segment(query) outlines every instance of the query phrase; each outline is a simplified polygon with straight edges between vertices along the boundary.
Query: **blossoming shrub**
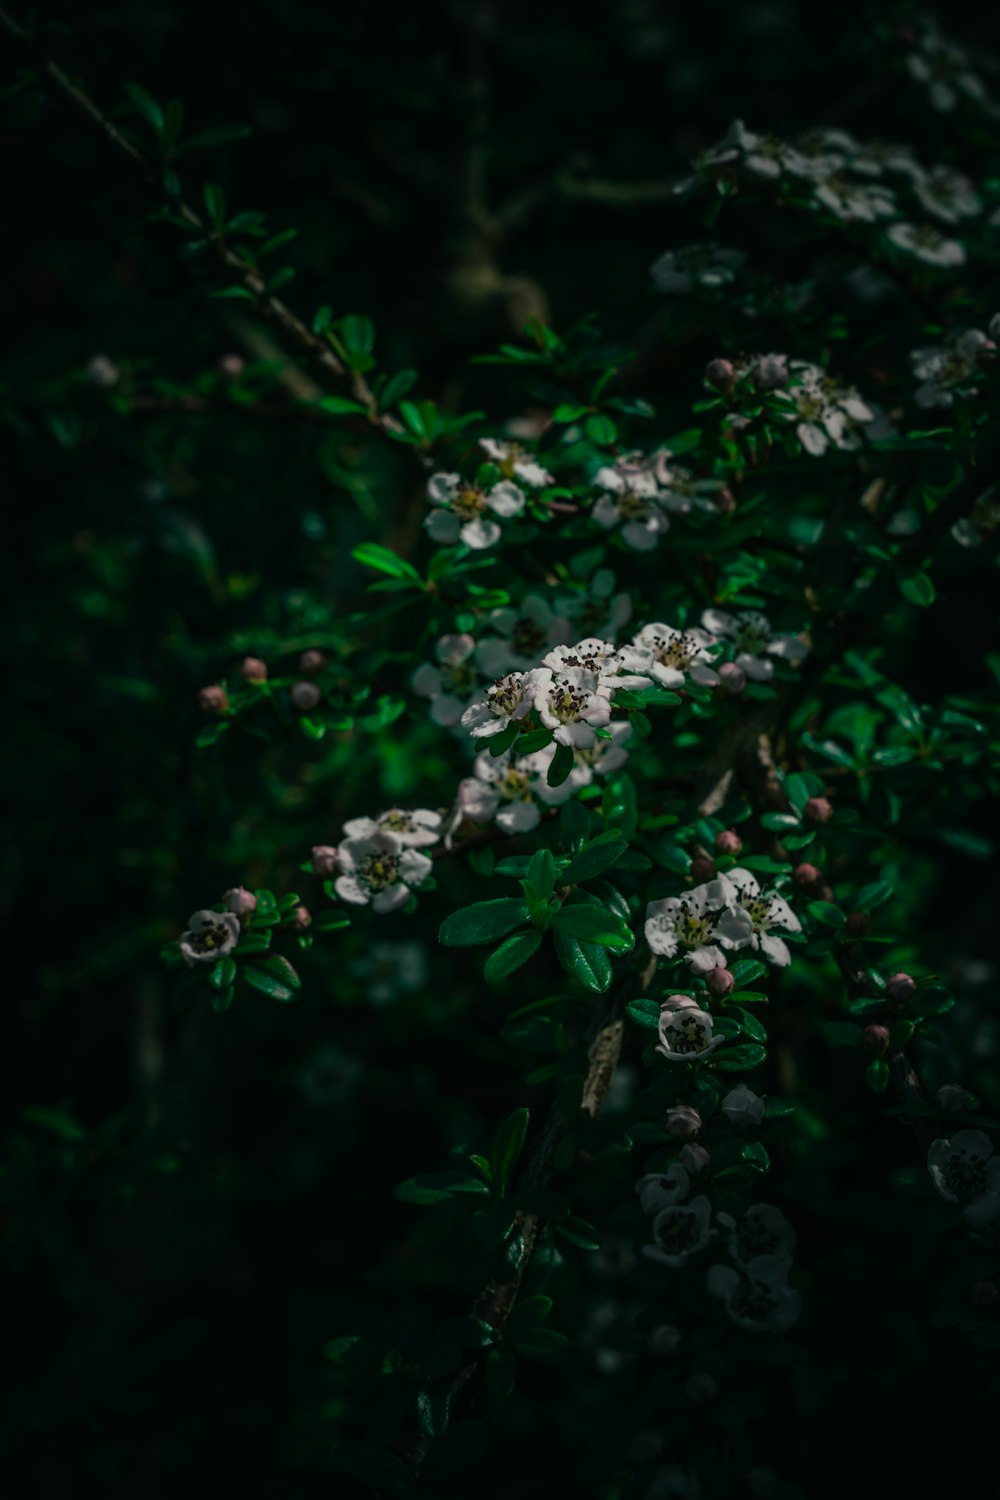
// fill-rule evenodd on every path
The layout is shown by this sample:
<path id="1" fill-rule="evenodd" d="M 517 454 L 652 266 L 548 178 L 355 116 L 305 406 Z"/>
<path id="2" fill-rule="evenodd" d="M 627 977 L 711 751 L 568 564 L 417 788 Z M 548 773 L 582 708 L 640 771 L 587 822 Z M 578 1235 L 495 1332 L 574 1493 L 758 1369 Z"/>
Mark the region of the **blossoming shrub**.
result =
<path id="1" fill-rule="evenodd" d="M 564 1469 L 567 1488 L 613 1496 L 812 1495 L 816 1446 L 784 1443 L 786 1422 L 816 1423 L 816 1368 L 845 1316 L 822 1280 L 865 1234 L 870 1204 L 832 1191 L 838 1156 L 878 1145 L 877 1188 L 921 1226 L 942 1269 L 934 1317 L 967 1337 L 973 1363 L 995 1351 L 1000 1199 L 993 1116 L 962 1076 L 938 934 L 962 904 L 938 877 L 938 854 L 990 855 L 977 824 L 995 775 L 997 657 L 962 635 L 940 652 L 936 616 L 975 550 L 993 562 L 1000 462 L 1000 312 L 994 280 L 1000 185 L 978 169 L 997 112 L 971 65 L 928 24 L 915 32 L 904 70 L 937 110 L 967 122 L 940 164 L 935 131 L 895 148 L 835 126 L 777 137 L 735 120 L 675 183 L 675 198 L 703 228 L 633 267 L 658 305 L 657 337 L 672 356 L 665 382 L 589 319 L 560 330 L 536 316 L 513 342 L 480 351 L 489 410 L 435 402 L 415 375 L 382 363 L 381 327 L 330 306 L 298 324 L 214 189 L 205 194 L 214 231 L 174 207 L 166 215 L 191 254 L 224 243 L 224 291 L 273 316 L 335 391 L 304 406 L 353 453 L 380 453 L 403 524 L 364 504 L 337 591 L 252 601 L 239 626 L 201 642 L 195 755 L 224 819 L 238 827 L 259 765 L 270 835 L 227 842 L 230 888 L 218 899 L 192 863 L 188 905 L 162 949 L 175 1010 L 210 1029 L 276 1025 L 266 1007 L 302 1000 L 315 1044 L 296 1085 L 309 1108 L 345 1102 L 382 1077 L 379 1112 L 393 1111 L 392 1149 L 373 1150 L 348 1107 L 339 1116 L 351 1146 L 333 1181 L 304 1161 L 316 1194 L 336 1194 L 338 1232 L 360 1248 L 359 1286 L 314 1326 L 331 1378 L 324 1472 L 364 1489 L 484 1494 L 499 1449 L 532 1442 L 521 1388 L 585 1459 Z M 799 253 L 782 257 L 760 231 L 775 222 Z M 265 541 L 251 537 L 248 567 L 265 567 Z M 91 383 L 117 390 L 114 368 Z M 139 102 L 154 134 L 165 121 Z"/>

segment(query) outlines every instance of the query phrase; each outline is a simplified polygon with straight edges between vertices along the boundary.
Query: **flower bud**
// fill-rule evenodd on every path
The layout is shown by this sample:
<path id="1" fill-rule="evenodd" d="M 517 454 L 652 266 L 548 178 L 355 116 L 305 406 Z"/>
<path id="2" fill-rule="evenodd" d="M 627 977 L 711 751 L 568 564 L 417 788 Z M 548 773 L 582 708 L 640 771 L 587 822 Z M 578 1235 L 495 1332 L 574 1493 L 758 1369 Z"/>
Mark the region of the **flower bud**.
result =
<path id="1" fill-rule="evenodd" d="M 809 863 L 802 863 L 793 870 L 793 882 L 802 889 L 808 889 L 817 885 L 822 879 L 822 873 L 818 867 Z"/>
<path id="2" fill-rule="evenodd" d="M 726 693 L 734 696 L 743 692 L 746 686 L 746 674 L 735 662 L 723 662 L 718 668 L 717 674 L 719 677 L 721 686 Z"/>
<path id="3" fill-rule="evenodd" d="M 1000 1292 L 994 1283 L 987 1281 L 979 1281 L 973 1286 L 971 1296 L 974 1307 L 982 1311 L 993 1311 L 1000 1300 Z"/>
<path id="4" fill-rule="evenodd" d="M 310 649 L 303 652 L 300 656 L 298 666 L 301 673 L 307 676 L 315 676 L 322 672 L 325 666 L 325 657 L 321 651 L 314 649 Z"/>
<path id="5" fill-rule="evenodd" d="M 709 1166 L 711 1158 L 707 1149 L 695 1143 L 685 1145 L 678 1157 L 679 1164 L 692 1176 L 696 1176 Z"/>
<path id="6" fill-rule="evenodd" d="M 752 369 L 752 379 L 755 390 L 761 393 L 786 388 L 789 378 L 787 355 L 768 355 L 760 357 L 754 361 Z"/>
<path id="7" fill-rule="evenodd" d="M 885 1052 L 889 1046 L 890 1034 L 886 1026 L 879 1024 L 870 1024 L 864 1028 L 863 1037 L 865 1047 L 874 1052 L 880 1054 Z"/>
<path id="8" fill-rule="evenodd" d="M 690 1403 L 695 1404 L 702 1404 L 713 1400 L 718 1394 L 718 1384 L 712 1375 L 704 1371 L 693 1371 L 686 1379 L 684 1383 L 684 1393 Z"/>
<path id="9" fill-rule="evenodd" d="M 299 905 L 293 909 L 291 914 L 292 918 L 292 924 L 296 930 L 303 931 L 311 925 L 312 919 L 311 915 L 307 908 L 303 905 Z"/>
<path id="10" fill-rule="evenodd" d="M 710 994 L 716 998 L 724 998 L 734 991 L 736 984 L 733 974 L 727 968 L 717 967 L 708 971 L 705 977 L 705 984 Z"/>
<path id="11" fill-rule="evenodd" d="M 249 656 L 242 661 L 240 668 L 240 675 L 245 681 L 253 683 L 266 682 L 268 674 L 267 665 L 260 659 Z"/>
<path id="12" fill-rule="evenodd" d="M 969 1096 L 967 1090 L 956 1084 L 946 1084 L 938 1088 L 935 1097 L 942 1111 L 950 1113 L 963 1111 L 969 1106 Z"/>
<path id="13" fill-rule="evenodd" d="M 702 1118 L 698 1110 L 691 1106 L 680 1104 L 667 1111 L 665 1122 L 668 1133 L 676 1139 L 691 1140 L 697 1135 L 703 1124 Z"/>
<path id="14" fill-rule="evenodd" d="M 669 1325 L 659 1325 L 651 1331 L 646 1344 L 651 1355 L 662 1358 L 669 1358 L 678 1352 L 682 1337 L 680 1331 L 676 1327 Z"/>
<path id="15" fill-rule="evenodd" d="M 318 875 L 328 877 L 336 873 L 337 848 L 333 846 L 313 846 L 311 853 L 313 871 Z"/>
<path id="16" fill-rule="evenodd" d="M 101 390 L 108 390 L 117 385 L 121 377 L 120 370 L 106 354 L 98 353 L 89 360 L 86 367 L 86 373 L 92 385 Z"/>
<path id="17" fill-rule="evenodd" d="M 734 830 L 730 829 L 719 832 L 715 839 L 715 846 L 717 851 L 726 855 L 738 856 L 743 848 L 742 840 Z"/>
<path id="18" fill-rule="evenodd" d="M 322 695 L 320 690 L 316 684 L 304 681 L 300 681 L 293 684 L 290 693 L 291 702 L 294 708 L 301 712 L 307 712 L 315 708 L 321 700 Z"/>
<path id="19" fill-rule="evenodd" d="M 847 936 L 851 938 L 863 938 L 870 928 L 871 920 L 869 913 L 865 911 L 855 911 L 848 916 L 844 929 Z"/>
<path id="20" fill-rule="evenodd" d="M 703 884 L 709 881 L 714 877 L 715 871 L 714 861 L 707 855 L 694 857 L 691 864 L 690 873 L 692 881 L 696 884 Z"/>
<path id="21" fill-rule="evenodd" d="M 258 903 L 255 895 L 245 888 L 241 886 L 229 890 L 224 893 L 223 899 L 229 911 L 240 917 L 254 912 Z"/>
<path id="22" fill-rule="evenodd" d="M 207 713 L 222 714 L 228 710 L 229 706 L 228 697 L 222 685 L 214 684 L 202 688 L 197 695 L 200 708 Z"/>
<path id="23" fill-rule="evenodd" d="M 730 361 L 723 358 L 717 358 L 710 361 L 707 365 L 704 372 L 704 379 L 711 386 L 720 391 L 728 391 L 732 386 L 735 376 L 735 368 Z"/>
<path id="24" fill-rule="evenodd" d="M 217 366 L 219 373 L 229 380 L 236 380 L 242 375 L 245 369 L 245 360 L 238 354 L 230 351 L 219 358 Z"/>
<path id="25" fill-rule="evenodd" d="M 806 802 L 804 808 L 805 817 L 811 822 L 823 824 L 829 821 L 833 814 L 833 806 L 826 797 L 810 797 Z"/>
<path id="26" fill-rule="evenodd" d="M 916 982 L 909 974 L 899 971 L 889 977 L 886 983 L 886 991 L 888 998 L 894 1002 L 899 1003 L 909 1000 L 916 992 Z"/>

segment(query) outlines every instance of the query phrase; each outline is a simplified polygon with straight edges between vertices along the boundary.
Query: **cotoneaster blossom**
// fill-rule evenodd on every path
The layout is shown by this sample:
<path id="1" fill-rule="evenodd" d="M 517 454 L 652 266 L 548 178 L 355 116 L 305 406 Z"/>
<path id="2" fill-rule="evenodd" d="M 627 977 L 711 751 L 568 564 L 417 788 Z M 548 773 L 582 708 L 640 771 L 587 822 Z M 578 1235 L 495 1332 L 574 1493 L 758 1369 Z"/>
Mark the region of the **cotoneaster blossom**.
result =
<path id="1" fill-rule="evenodd" d="M 543 657 L 543 666 L 558 674 L 571 670 L 581 670 L 592 674 L 597 678 L 599 691 L 612 695 L 618 689 L 643 689 L 650 685 L 649 673 L 641 668 L 637 671 L 632 667 L 633 655 L 628 648 L 619 648 L 614 642 L 591 637 L 571 645 L 554 647 Z"/>
<path id="2" fill-rule="evenodd" d="M 742 252 L 709 242 L 667 251 L 654 262 L 650 270 L 653 282 L 660 291 L 671 294 L 686 295 L 696 287 L 716 289 L 732 283 L 745 258 Z"/>
<path id="3" fill-rule="evenodd" d="M 948 238 L 932 225 L 901 221 L 890 226 L 886 232 L 888 239 L 897 247 L 926 264 L 946 268 L 965 264 L 966 252 L 960 241 Z"/>
<path id="4" fill-rule="evenodd" d="M 751 920 L 746 914 L 733 912 L 731 903 L 735 900 L 733 890 L 716 879 L 691 889 L 679 897 L 670 897 L 651 902 L 647 907 L 645 926 L 646 941 L 654 954 L 672 958 L 680 954 L 695 972 L 706 973 L 713 968 L 726 968 L 725 950 L 746 946 L 752 934 Z"/>
<path id="5" fill-rule="evenodd" d="M 667 1207 L 680 1202 L 687 1197 L 690 1187 L 689 1175 L 683 1167 L 674 1162 L 664 1173 L 647 1174 L 636 1183 L 636 1192 L 643 1212 L 651 1216 L 657 1214 Z"/>
<path id="6" fill-rule="evenodd" d="M 681 1267 L 708 1244 L 714 1233 L 711 1223 L 712 1213 L 710 1202 L 706 1196 L 700 1195 L 686 1204 L 676 1204 L 665 1208 L 657 1214 L 652 1223 L 654 1243 L 642 1247 L 642 1253 L 648 1258 L 672 1268 Z"/>
<path id="7" fill-rule="evenodd" d="M 881 218 L 892 217 L 898 210 L 893 190 L 872 182 L 858 183 L 839 175 L 831 175 L 820 180 L 814 190 L 814 199 L 816 203 L 830 212 L 843 222 L 855 222 L 872 223 Z"/>
<path id="8" fill-rule="evenodd" d="M 469 634 L 451 634 L 440 637 L 435 646 L 435 655 L 438 665 L 426 663 L 417 668 L 411 679 L 411 686 L 416 693 L 431 700 L 431 720 L 442 727 L 453 727 L 460 722 L 465 711 L 480 695 L 479 678 L 474 659 L 475 639 Z"/>
<path id="9" fill-rule="evenodd" d="M 461 723 L 474 738 L 490 738 L 529 713 L 534 706 L 536 694 L 548 685 L 552 675 L 543 669 L 526 672 L 511 672 L 493 682 L 486 690 L 461 716 Z"/>
<path id="10" fill-rule="evenodd" d="M 181 934 L 179 941 L 180 953 L 189 968 L 199 964 L 213 964 L 221 957 L 231 952 L 239 941 L 241 933 L 239 917 L 230 911 L 219 913 L 207 909 L 193 913 L 189 919 L 189 928 Z"/>
<path id="11" fill-rule="evenodd" d="M 359 905 L 371 904 L 374 911 L 381 914 L 395 910 L 407 902 L 411 888 L 416 888 L 427 878 L 432 868 L 431 860 L 417 849 L 405 847 L 393 834 L 377 832 L 368 836 L 346 839 L 337 848 L 337 867 L 340 872 L 334 883 L 337 895 L 346 902 Z"/>
<path id="12" fill-rule="evenodd" d="M 524 510 L 525 498 L 521 490 L 509 480 L 501 480 L 488 491 L 454 473 L 436 473 L 428 480 L 427 497 L 434 508 L 423 523 L 434 541 L 447 545 L 460 541 L 470 549 L 481 550 L 494 545 L 503 533 L 498 519 L 511 519 Z"/>
<path id="13" fill-rule="evenodd" d="M 525 449 L 518 443 L 488 438 L 480 439 L 479 446 L 491 461 L 499 467 L 504 480 L 517 481 L 534 488 L 544 487 L 555 483 L 553 476 Z"/>
<path id="14" fill-rule="evenodd" d="M 628 721 L 612 721 L 607 727 L 610 739 L 596 738 L 591 746 L 574 746 L 575 764 L 574 771 L 570 773 L 570 779 L 577 776 L 576 787 L 590 785 L 595 775 L 606 776 L 622 768 L 628 762 L 629 752 L 625 746 L 633 734 L 633 727 Z"/>
<path id="15" fill-rule="evenodd" d="M 749 1206 L 739 1220 L 724 1212 L 718 1215 L 718 1224 L 728 1230 L 727 1248 L 738 1265 L 745 1267 L 762 1255 L 766 1255 L 791 1266 L 796 1242 L 795 1231 L 781 1211 L 771 1205 L 759 1203 Z"/>
<path id="16" fill-rule="evenodd" d="M 956 224 L 965 218 L 975 218 L 982 210 L 982 200 L 969 177 L 945 166 L 938 166 L 927 172 L 922 172 L 913 178 L 913 190 L 925 211 L 946 223 Z"/>
<path id="17" fill-rule="evenodd" d="M 831 446 L 845 450 L 857 449 L 861 443 L 859 429 L 872 420 L 874 413 L 853 388 L 842 385 L 820 367 L 804 361 L 789 361 L 790 383 L 778 396 L 787 413 L 786 420 L 793 422 L 803 450 L 814 456 L 821 456 Z"/>
<path id="18" fill-rule="evenodd" d="M 792 961 L 789 948 L 782 938 L 776 936 L 774 929 L 797 934 L 801 929 L 801 923 L 792 909 L 784 899 L 774 892 L 763 892 L 757 879 L 749 870 L 739 867 L 717 876 L 718 883 L 725 889 L 732 888 L 732 894 L 727 893 L 732 904 L 750 920 L 752 930 L 747 942 L 754 951 L 759 951 L 776 966 L 785 967 Z"/>
<path id="19" fill-rule="evenodd" d="M 764 1118 L 765 1108 L 764 1100 L 753 1092 L 746 1084 L 741 1083 L 727 1093 L 721 1100 L 720 1109 L 730 1123 L 739 1126 L 755 1126 L 760 1124 Z"/>
<path id="20" fill-rule="evenodd" d="M 911 358 L 914 376 L 920 383 L 914 394 L 915 403 L 922 408 L 949 408 L 953 403 L 957 387 L 964 386 L 967 395 L 975 395 L 977 390 L 966 383 L 996 355 L 996 344 L 992 336 L 978 329 L 970 329 L 953 337 L 947 344 L 932 346 L 912 351 Z"/>
<path id="21" fill-rule="evenodd" d="M 722 1044 L 724 1038 L 713 1035 L 713 1024 L 711 1015 L 697 1007 L 693 1001 L 680 1010 L 662 1009 L 658 1027 L 658 1042 L 656 1051 L 670 1061 L 692 1062 L 708 1055 Z"/>
<path id="22" fill-rule="evenodd" d="M 546 773 L 554 752 L 553 746 L 528 756 L 515 757 L 509 750 L 496 758 L 486 752 L 477 756 L 472 777 L 463 779 L 458 788 L 457 809 L 459 814 L 477 822 L 493 822 L 509 835 L 531 831 L 541 821 L 541 805 L 558 806 L 573 796 L 589 779 L 575 768 L 560 786 L 550 787 L 546 781 Z"/>
<path id="23" fill-rule="evenodd" d="M 787 1285 L 788 1265 L 777 1257 L 765 1255 L 752 1260 L 743 1268 L 718 1265 L 708 1271 L 707 1288 L 709 1295 L 721 1299 L 728 1315 L 737 1326 L 748 1332 L 783 1332 L 794 1326 L 800 1317 L 801 1303 L 799 1293 Z"/>
<path id="24" fill-rule="evenodd" d="M 345 822 L 343 832 L 350 838 L 367 838 L 377 833 L 387 833 L 392 835 L 405 847 L 417 847 L 433 845 L 440 840 L 442 820 L 441 813 L 425 809 L 404 809 L 394 808 L 380 814 L 377 818 L 361 817 Z"/>
<path id="25" fill-rule="evenodd" d="M 1000 1217 L 1000 1158 L 993 1155 L 993 1144 L 988 1135 L 979 1129 L 961 1130 L 950 1138 L 935 1140 L 929 1149 L 927 1163 L 931 1178 L 940 1195 L 950 1202 L 963 1205 L 963 1218 L 969 1225 L 980 1226 Z"/>
<path id="26" fill-rule="evenodd" d="M 987 91 L 981 80 L 972 69 L 968 55 L 964 49 L 945 39 L 932 22 L 924 20 L 918 49 L 910 53 L 905 62 L 911 78 L 925 86 L 931 107 L 941 113 L 948 113 L 956 109 L 963 98 L 981 105 L 987 101 Z"/>
<path id="27" fill-rule="evenodd" d="M 750 680 L 767 681 L 773 677 L 774 665 L 770 657 L 796 664 L 808 656 L 808 648 L 798 635 L 774 632 L 768 618 L 758 611 L 747 611 L 735 614 L 711 607 L 702 613 L 701 624 L 712 636 L 732 642 L 735 652 L 735 664 Z"/>
<path id="28" fill-rule="evenodd" d="M 591 512 L 592 520 L 605 531 L 620 527 L 622 539 L 626 546 L 637 551 L 653 550 L 669 528 L 669 520 L 657 499 L 658 487 L 655 478 L 649 474 L 624 471 L 620 465 L 601 468 L 594 477 L 594 485 L 605 492 L 597 499 Z"/>
<path id="29" fill-rule="evenodd" d="M 545 651 L 555 645 L 569 642 L 572 637 L 572 624 L 566 617 L 555 610 L 539 595 L 527 595 L 518 608 L 502 607 L 491 610 L 486 621 L 488 628 L 497 633 L 480 639 L 475 652 L 476 662 L 485 675 L 493 678 L 515 670 L 524 671 L 536 666 Z"/>
<path id="30" fill-rule="evenodd" d="M 557 672 L 546 670 L 535 674 L 534 705 L 542 725 L 552 731 L 555 742 L 572 747 L 587 748 L 595 743 L 597 729 L 608 725 L 611 715 L 610 689 L 603 687 L 597 673 L 575 667 L 567 667 Z"/>
<path id="31" fill-rule="evenodd" d="M 660 622 L 645 625 L 633 638 L 634 654 L 626 651 L 626 664 L 645 671 L 660 686 L 668 688 L 682 687 L 688 678 L 701 686 L 715 686 L 720 678 L 711 663 L 717 638 L 704 629 L 696 628 L 681 630 Z"/>

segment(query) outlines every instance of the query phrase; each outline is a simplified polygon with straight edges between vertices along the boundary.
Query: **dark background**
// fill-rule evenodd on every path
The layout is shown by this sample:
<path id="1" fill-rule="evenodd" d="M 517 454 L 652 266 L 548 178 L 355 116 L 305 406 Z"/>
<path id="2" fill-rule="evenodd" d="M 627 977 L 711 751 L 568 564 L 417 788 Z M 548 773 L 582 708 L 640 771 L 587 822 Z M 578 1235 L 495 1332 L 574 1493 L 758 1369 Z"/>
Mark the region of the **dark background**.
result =
<path id="1" fill-rule="evenodd" d="M 219 358 L 279 359 L 234 303 L 205 301 L 211 274 L 184 265 L 169 227 L 144 221 L 152 202 L 127 168 L 59 101 L 31 108 L 32 90 L 8 101 L 2 132 L 4 474 L 7 836 L 2 865 L 6 1038 L 3 1054 L 6 1417 L 1 1452 L 10 1494 L 42 1497 L 349 1494 L 329 1459 L 352 1399 L 320 1357 L 324 1341 L 393 1312 L 414 1330 L 449 1308 L 444 1236 L 390 1199 L 394 1183 L 482 1135 L 510 1106 L 510 1052 L 436 959 L 419 998 L 368 1006 L 364 945 L 305 958 L 305 999 L 283 1010 L 254 995 L 226 1018 L 175 1005 L 156 950 L 230 883 L 289 888 L 304 852 L 382 794 L 415 798 L 454 777 L 457 761 L 417 713 L 389 729 L 366 760 L 344 748 L 244 742 L 213 758 L 195 750 L 195 691 L 251 650 L 324 639 L 362 594 L 348 551 L 359 539 L 413 540 L 412 488 L 400 468 L 302 424 L 235 414 L 116 416 L 87 383 L 87 361 L 105 353 L 136 385 L 220 390 Z M 716 352 L 714 329 L 695 323 L 668 343 L 645 270 L 661 249 L 704 237 L 699 211 L 672 198 L 668 184 L 736 116 L 779 133 L 835 123 L 954 159 L 955 141 L 895 67 L 911 8 L 751 4 L 681 7 L 629 0 L 586 10 L 568 3 L 469 5 L 127 3 L 45 7 L 48 49 L 110 110 L 128 82 L 183 101 L 193 128 L 247 121 L 253 138 L 188 159 L 184 182 L 224 181 L 231 205 L 264 210 L 270 228 L 300 230 L 285 255 L 299 275 L 285 295 L 305 316 L 321 302 L 374 317 L 387 366 L 419 368 L 422 392 L 457 410 L 495 400 L 494 373 L 463 363 L 544 314 L 558 329 L 597 309 L 608 335 L 639 350 L 637 385 L 681 412 L 689 394 L 673 374 Z M 799 1481 L 886 1442 L 870 1463 L 909 1484 L 949 1461 L 980 1476 L 976 1430 L 991 1417 L 965 1395 L 986 1380 L 926 1318 L 926 1284 L 947 1276 L 908 1208 L 887 1205 L 886 1174 L 913 1150 L 833 1054 L 803 1065 L 816 1128 L 789 1143 L 785 1163 L 810 1279 L 837 1285 L 811 1304 L 817 1381 L 791 1431 L 775 1418 L 768 1439 Z M 980 824 L 981 856 L 937 842 L 916 853 L 905 900 L 925 914 L 920 959 L 955 982 L 961 999 L 956 1053 L 929 1061 L 939 1083 L 976 1056 L 988 1076 L 994 1060 L 992 928 L 999 895 L 989 840 L 996 809 Z M 601 1380 L 553 1389 L 550 1372 L 529 1369 L 505 1420 L 502 1453 L 469 1493 L 542 1495 L 564 1482 L 590 1494 L 576 1445 L 605 1409 Z M 983 686 L 974 643 L 991 634 L 996 571 L 980 556 L 956 560 L 933 625 L 894 651 L 915 697 L 929 678 L 959 693 Z M 801 246 L 761 215 L 745 221 L 740 240 L 782 275 L 799 275 Z M 949 27 L 975 49 L 997 41 L 998 27 L 950 10 Z M 820 1100 L 842 1088 L 835 1135 Z M 25 63 L 5 42 L 4 83 Z M 485 160 L 485 199 L 469 186 Z"/>

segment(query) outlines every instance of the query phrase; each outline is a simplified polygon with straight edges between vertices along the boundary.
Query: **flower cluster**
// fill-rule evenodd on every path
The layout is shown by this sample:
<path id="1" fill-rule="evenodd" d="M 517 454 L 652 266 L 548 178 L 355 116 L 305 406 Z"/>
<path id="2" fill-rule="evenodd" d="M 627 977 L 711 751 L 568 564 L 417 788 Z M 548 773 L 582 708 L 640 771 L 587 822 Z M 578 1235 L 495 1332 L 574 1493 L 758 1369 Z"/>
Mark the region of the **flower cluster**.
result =
<path id="1" fill-rule="evenodd" d="M 914 396 L 917 405 L 923 408 L 950 408 L 958 391 L 972 397 L 977 393 L 969 381 L 996 357 L 997 342 L 1000 338 L 1000 313 L 990 320 L 988 332 L 977 329 L 970 329 L 949 339 L 947 343 L 914 350 L 911 355 L 914 376 L 920 382 Z"/>
<path id="2" fill-rule="evenodd" d="M 312 864 L 316 873 L 334 877 L 333 888 L 338 897 L 349 904 L 370 905 L 377 914 L 393 911 L 405 904 L 412 890 L 423 884 L 432 869 L 432 862 L 422 850 L 438 842 L 441 836 L 442 818 L 440 813 L 424 809 L 410 810 L 394 808 L 383 813 L 376 819 L 365 817 L 350 820 L 343 826 L 345 836 L 338 846 L 315 846 L 312 852 Z"/>
<path id="3" fill-rule="evenodd" d="M 612 465 L 601 467 L 594 476 L 593 484 L 603 492 L 596 501 L 591 513 L 593 521 L 604 530 L 619 528 L 623 543 L 633 551 L 652 551 L 669 528 L 669 513 L 687 514 L 694 508 L 709 511 L 717 510 L 718 493 L 723 489 L 722 482 L 708 478 L 698 479 L 686 468 L 671 464 L 669 450 L 662 449 L 648 455 L 636 451 L 618 457 Z"/>
<path id="4" fill-rule="evenodd" d="M 789 948 L 775 930 L 796 933 L 802 929 L 798 918 L 783 897 L 775 892 L 763 892 L 755 876 L 748 869 L 736 868 L 681 894 L 650 902 L 646 911 L 645 936 L 652 953 L 672 959 L 681 956 L 694 971 L 701 974 L 727 966 L 727 954 L 746 948 L 759 951 L 776 966 L 787 966 L 790 961 Z M 709 1050 L 714 1044 L 709 1017 L 708 1028 L 698 1034 L 704 1044 L 679 1049 L 670 1042 L 678 1027 L 661 1020 L 661 1051 L 670 1058 Z"/>

